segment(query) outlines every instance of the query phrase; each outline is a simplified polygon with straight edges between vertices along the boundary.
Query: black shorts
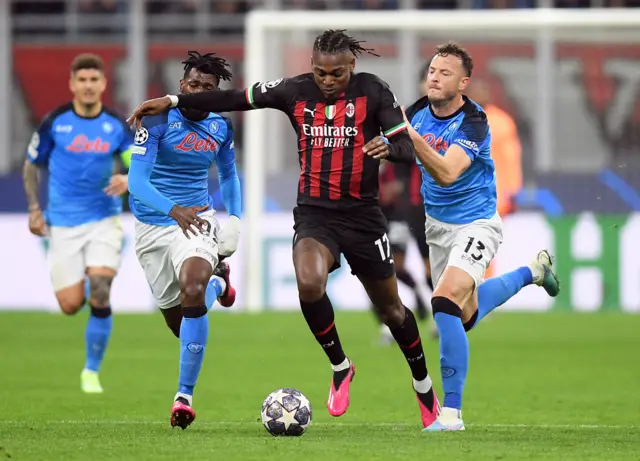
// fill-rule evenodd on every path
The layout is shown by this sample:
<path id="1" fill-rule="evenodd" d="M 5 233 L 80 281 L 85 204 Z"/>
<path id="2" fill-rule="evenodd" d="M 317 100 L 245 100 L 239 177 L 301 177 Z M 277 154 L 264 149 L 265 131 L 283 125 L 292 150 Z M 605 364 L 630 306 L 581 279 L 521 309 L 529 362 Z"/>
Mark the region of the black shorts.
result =
<path id="1" fill-rule="evenodd" d="M 389 227 L 388 234 L 391 244 L 392 251 L 395 253 L 406 253 L 408 244 L 412 236 L 416 242 L 420 253 L 423 258 L 429 258 L 429 248 L 426 239 L 425 223 L 426 217 L 423 207 L 412 207 L 411 209 L 400 213 L 395 213 L 389 216 Z"/>
<path id="2" fill-rule="evenodd" d="M 390 242 L 387 236 L 387 220 L 378 206 L 370 206 L 342 211 L 302 205 L 294 208 L 294 231 L 293 246 L 303 238 L 312 238 L 328 248 L 336 261 L 330 271 L 332 272 L 341 266 L 341 254 L 344 254 L 353 274 L 374 280 L 385 280 L 395 274 Z"/>

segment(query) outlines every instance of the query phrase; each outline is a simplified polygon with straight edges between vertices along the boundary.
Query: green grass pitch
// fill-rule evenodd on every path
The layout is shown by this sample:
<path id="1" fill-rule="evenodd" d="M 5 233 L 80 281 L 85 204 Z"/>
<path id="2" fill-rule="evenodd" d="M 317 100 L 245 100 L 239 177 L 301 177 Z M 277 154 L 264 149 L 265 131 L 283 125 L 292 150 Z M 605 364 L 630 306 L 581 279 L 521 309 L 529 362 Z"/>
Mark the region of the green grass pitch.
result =
<path id="1" fill-rule="evenodd" d="M 331 369 L 299 313 L 230 314 L 218 312 L 210 314 L 211 330 L 204 367 L 193 399 L 198 418 L 188 430 L 170 429 L 169 414 L 178 374 L 178 341 L 170 334 L 160 315 L 116 315 L 109 349 L 101 372 L 104 395 L 82 395 L 78 379 L 84 359 L 83 337 L 86 311 L 73 318 L 47 314 L 0 314 L 0 460 L 242 460 L 382 460 L 467 459 L 490 460 L 550 459 L 567 460 L 639 459 L 640 450 L 640 316 L 616 314 L 495 314 L 470 334 L 471 365 L 464 397 L 465 433 L 423 434 L 407 365 L 396 347 L 377 346 L 377 328 L 369 314 L 337 312 L 337 324 L 346 350 L 357 366 L 350 410 L 341 418 L 332 418 L 325 408 Z M 272 438 L 258 422 L 261 402 L 272 389 L 289 386 L 300 389 L 313 403 L 313 424 L 301 438 Z M 437 390 L 441 396 L 438 346 L 423 330 L 428 362 Z"/>

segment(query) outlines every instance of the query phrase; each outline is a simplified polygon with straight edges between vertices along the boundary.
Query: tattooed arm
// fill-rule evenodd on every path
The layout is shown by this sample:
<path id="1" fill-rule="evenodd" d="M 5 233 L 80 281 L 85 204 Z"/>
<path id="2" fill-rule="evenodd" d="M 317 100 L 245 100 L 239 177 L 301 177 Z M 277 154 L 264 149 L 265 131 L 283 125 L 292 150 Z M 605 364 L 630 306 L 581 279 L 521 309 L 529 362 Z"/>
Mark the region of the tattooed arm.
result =
<path id="1" fill-rule="evenodd" d="M 23 179 L 25 192 L 27 197 L 29 216 L 29 230 L 35 235 L 42 236 L 46 235 L 46 225 L 41 207 L 39 203 L 39 182 L 40 176 L 39 167 L 30 161 L 25 159 L 23 170 Z"/>
<path id="2" fill-rule="evenodd" d="M 35 235 L 42 236 L 46 235 L 47 230 L 45 221 L 39 201 L 40 167 L 48 164 L 49 156 L 54 144 L 53 138 L 51 134 L 52 122 L 52 117 L 47 116 L 39 127 L 33 134 L 27 148 L 27 156 L 23 168 L 23 179 L 25 191 L 28 203 L 29 219 L 29 230 Z"/>

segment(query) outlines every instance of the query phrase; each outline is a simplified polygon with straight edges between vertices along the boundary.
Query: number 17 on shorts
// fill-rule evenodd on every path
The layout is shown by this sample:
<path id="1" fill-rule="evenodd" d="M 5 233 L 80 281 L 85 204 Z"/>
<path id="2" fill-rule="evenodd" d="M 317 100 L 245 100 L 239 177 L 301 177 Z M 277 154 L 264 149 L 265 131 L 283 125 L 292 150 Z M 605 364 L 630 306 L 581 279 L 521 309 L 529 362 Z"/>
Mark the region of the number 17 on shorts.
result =
<path id="1" fill-rule="evenodd" d="M 391 252 L 391 245 L 386 232 L 382 237 L 378 239 L 374 242 L 378 249 L 382 260 L 391 264 L 394 263 Z"/>

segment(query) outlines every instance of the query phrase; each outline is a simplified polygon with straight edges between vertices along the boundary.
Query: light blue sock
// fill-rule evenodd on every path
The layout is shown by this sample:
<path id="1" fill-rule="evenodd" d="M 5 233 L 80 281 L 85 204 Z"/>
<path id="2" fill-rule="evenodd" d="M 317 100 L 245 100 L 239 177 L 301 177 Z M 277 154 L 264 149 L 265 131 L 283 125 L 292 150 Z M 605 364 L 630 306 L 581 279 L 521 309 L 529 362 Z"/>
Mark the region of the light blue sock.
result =
<path id="1" fill-rule="evenodd" d="M 524 266 L 498 277 L 491 278 L 479 285 L 478 292 L 478 313 L 477 318 L 473 326 L 477 325 L 480 320 L 490 313 L 497 307 L 503 304 L 520 291 L 524 287 L 533 283 L 533 276 L 529 267 Z"/>
<path id="2" fill-rule="evenodd" d="M 209 281 L 205 293 L 205 304 L 208 310 L 210 310 L 217 299 L 223 292 L 223 288 L 219 277 L 213 276 Z"/>
<path id="3" fill-rule="evenodd" d="M 202 366 L 206 345 L 208 340 L 209 326 L 208 318 L 205 314 L 197 318 L 183 317 L 180 330 L 180 345 L 181 349 L 180 358 L 179 388 L 178 392 L 190 395 L 193 395 L 193 391 Z"/>
<path id="4" fill-rule="evenodd" d="M 99 309 L 91 307 L 91 309 L 85 332 L 86 358 L 85 369 L 98 372 L 112 331 L 113 318 L 111 314 L 111 307 Z"/>
<path id="5" fill-rule="evenodd" d="M 437 297 L 432 300 L 436 309 L 435 320 L 439 334 L 440 362 L 444 394 L 444 407 L 453 408 L 460 410 L 462 405 L 462 396 L 468 370 L 469 354 L 469 348 L 467 336 L 460 317 L 438 311 L 436 303 L 442 300 L 454 304 L 449 300 L 442 297 Z"/>

